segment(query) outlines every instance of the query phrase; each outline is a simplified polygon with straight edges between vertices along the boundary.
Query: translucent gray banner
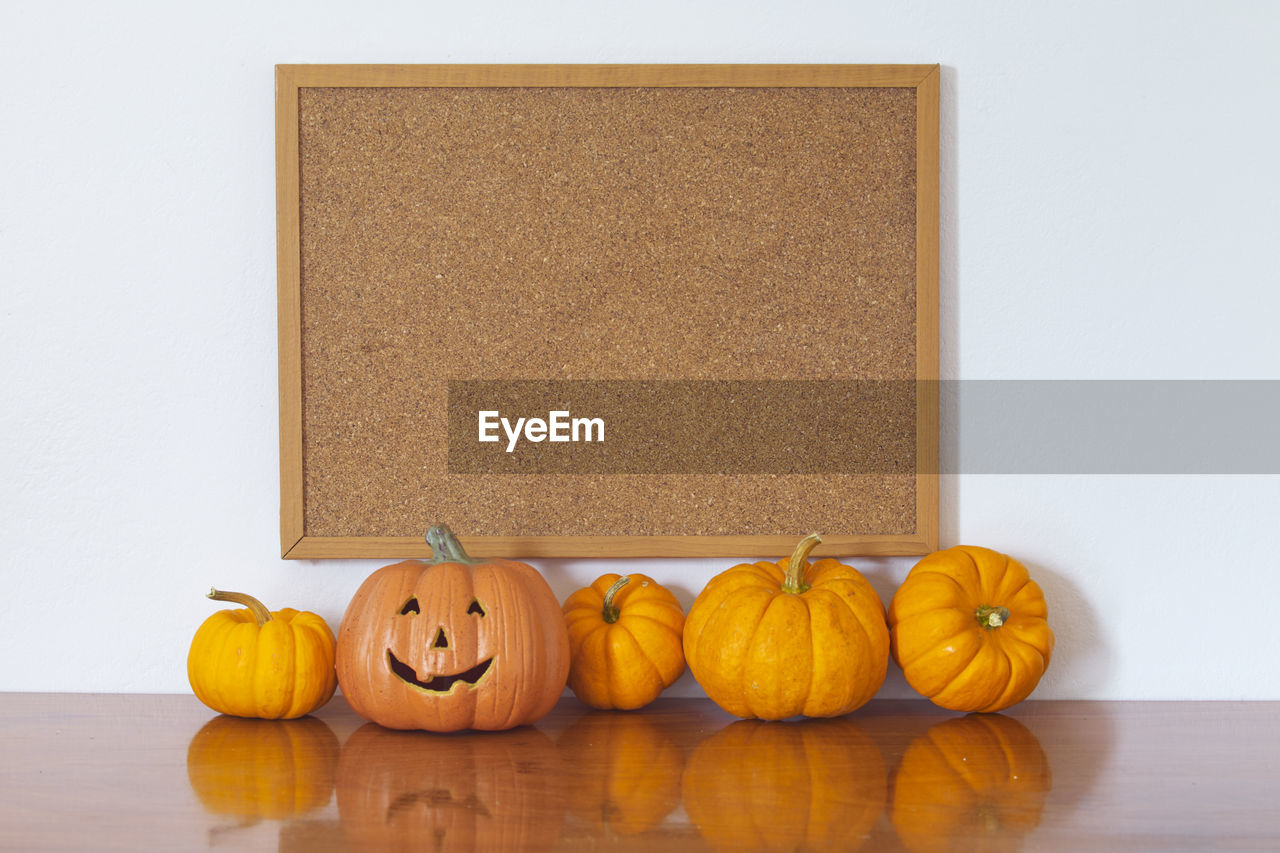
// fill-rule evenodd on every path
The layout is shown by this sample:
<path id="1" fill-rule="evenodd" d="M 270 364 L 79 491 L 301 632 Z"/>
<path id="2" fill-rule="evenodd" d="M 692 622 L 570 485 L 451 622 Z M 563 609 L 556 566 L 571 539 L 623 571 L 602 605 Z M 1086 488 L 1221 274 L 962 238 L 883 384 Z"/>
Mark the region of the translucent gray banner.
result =
<path id="1" fill-rule="evenodd" d="M 630 380 L 458 380 L 449 382 L 449 471 L 456 474 L 578 473 L 583 474 L 1280 474 L 1280 380 L 965 380 L 924 383 L 891 380 L 725 381 Z M 935 398 L 940 406 L 939 471 L 917 471 L 917 409 Z"/>
<path id="2" fill-rule="evenodd" d="M 945 474 L 1280 474 L 1280 380 L 961 380 L 939 384 L 943 431 L 940 466 Z"/>

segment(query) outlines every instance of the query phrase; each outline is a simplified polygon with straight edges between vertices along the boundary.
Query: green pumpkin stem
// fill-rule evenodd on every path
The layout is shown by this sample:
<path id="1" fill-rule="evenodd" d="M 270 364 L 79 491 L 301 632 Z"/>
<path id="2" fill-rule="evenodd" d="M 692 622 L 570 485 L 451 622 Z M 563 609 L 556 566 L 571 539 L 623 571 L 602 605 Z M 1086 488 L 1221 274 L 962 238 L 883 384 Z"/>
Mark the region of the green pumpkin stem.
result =
<path id="1" fill-rule="evenodd" d="M 425 536 L 426 543 L 432 548 L 433 556 L 429 563 L 433 565 L 447 562 L 471 565 L 484 561 L 471 559 L 452 531 L 444 523 L 431 526 Z"/>
<path id="2" fill-rule="evenodd" d="M 794 594 L 799 594 L 808 590 L 809 586 L 804 583 L 804 573 L 807 566 L 807 558 L 810 552 L 822 541 L 820 536 L 815 533 L 807 536 L 798 543 L 789 559 L 787 572 L 782 585 L 782 591 Z"/>
<path id="3" fill-rule="evenodd" d="M 613 604 L 613 600 L 616 594 L 626 585 L 630 582 L 630 577 L 625 575 L 621 577 L 609 587 L 604 596 L 603 607 L 603 618 L 605 622 L 611 624 L 616 622 L 620 616 L 620 611 Z"/>
<path id="4" fill-rule="evenodd" d="M 268 608 L 255 598 L 243 593 L 224 591 L 220 591 L 212 587 L 206 597 L 214 600 L 240 604 L 249 608 L 260 627 L 273 618 Z"/>
<path id="5" fill-rule="evenodd" d="M 975 618 L 984 629 L 992 630 L 1000 628 L 1010 617 L 1010 612 L 1007 608 L 998 606 L 982 605 L 975 612 Z"/>

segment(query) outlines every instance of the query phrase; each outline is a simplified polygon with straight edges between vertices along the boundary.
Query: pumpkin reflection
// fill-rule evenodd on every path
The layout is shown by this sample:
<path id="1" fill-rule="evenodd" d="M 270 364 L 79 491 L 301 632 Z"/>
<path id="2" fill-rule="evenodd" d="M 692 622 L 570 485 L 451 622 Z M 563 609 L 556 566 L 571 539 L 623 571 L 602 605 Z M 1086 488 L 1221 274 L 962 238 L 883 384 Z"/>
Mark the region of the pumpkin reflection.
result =
<path id="1" fill-rule="evenodd" d="M 325 723 L 311 716 L 290 720 L 267 720 L 219 716 L 205 724 L 190 741 L 187 756 L 188 780 L 199 801 L 211 813 L 239 817 L 250 823 L 260 819 L 279 819 L 299 815 L 325 805 L 331 797 L 340 747 L 337 738 Z"/>
<path id="2" fill-rule="evenodd" d="M 631 836 L 653 829 L 679 805 L 681 777 L 684 763 L 683 750 L 649 718 L 636 713 L 594 712 L 580 717 L 559 737 L 558 744 L 562 755 L 571 760 L 577 774 L 571 813 L 586 824 L 594 834 Z"/>
<path id="3" fill-rule="evenodd" d="M 746 720 L 733 723 L 700 744 L 691 757 L 683 777 L 683 799 L 688 816 L 707 840 L 721 849 L 856 849 L 862 846 L 885 808 L 887 776 L 879 748 L 855 721 L 845 718 L 782 722 Z"/>
<path id="4" fill-rule="evenodd" d="M 552 741 L 537 729 L 519 728 L 501 732 L 441 734 L 389 730 L 371 723 L 355 731 L 343 748 L 338 770 L 337 795 L 339 813 L 347 839 L 360 850 L 548 850 L 559 837 L 565 813 L 564 770 Z"/>
<path id="5" fill-rule="evenodd" d="M 334 819 L 305 818 L 287 821 L 281 825 L 278 836 L 277 853 L 351 853 L 351 849 L 346 843 L 343 837 L 340 822 Z"/>
<path id="6" fill-rule="evenodd" d="M 911 741 L 894 779 L 891 819 L 903 843 L 912 851 L 937 851 L 961 848 L 968 850 L 1012 850 L 1020 848 L 1024 836 L 1038 826 L 1052 781 L 1048 761 L 1037 738 L 1015 719 L 998 715 L 975 715 L 943 721 Z"/>

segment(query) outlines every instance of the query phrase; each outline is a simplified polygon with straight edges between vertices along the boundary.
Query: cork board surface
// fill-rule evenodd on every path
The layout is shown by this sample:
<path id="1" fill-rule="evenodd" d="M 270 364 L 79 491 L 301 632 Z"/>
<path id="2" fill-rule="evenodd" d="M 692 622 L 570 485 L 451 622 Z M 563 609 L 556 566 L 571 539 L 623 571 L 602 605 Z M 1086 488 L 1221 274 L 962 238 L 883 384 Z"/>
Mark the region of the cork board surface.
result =
<path id="1" fill-rule="evenodd" d="M 917 379 L 916 90 L 910 87 L 435 87 L 299 87 L 297 112 L 304 536 L 311 537 L 410 537 L 437 520 L 476 537 L 735 536 L 794 534 L 907 535 L 917 532 L 917 473 L 900 459 L 914 460 L 914 400 L 901 412 L 908 455 L 864 471 L 716 473 L 676 464 L 659 473 L 478 473 L 450 467 L 449 385 L 471 381 L 812 381 Z M 759 419 L 784 432 L 789 418 L 820 419 L 803 398 L 762 403 Z M 669 438 L 668 458 L 680 459 L 680 440 Z"/>

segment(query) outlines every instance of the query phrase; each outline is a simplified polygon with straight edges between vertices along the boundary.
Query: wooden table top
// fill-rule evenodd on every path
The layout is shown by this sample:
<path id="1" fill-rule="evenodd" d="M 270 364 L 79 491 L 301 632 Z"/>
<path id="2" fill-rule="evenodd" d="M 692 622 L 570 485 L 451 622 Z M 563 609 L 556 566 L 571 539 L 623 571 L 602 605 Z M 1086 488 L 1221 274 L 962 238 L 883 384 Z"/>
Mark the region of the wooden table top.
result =
<path id="1" fill-rule="evenodd" d="M 956 715 L 919 701 L 877 701 L 845 718 L 777 723 L 735 720 L 705 700 L 661 700 L 639 713 L 596 713 L 567 698 L 540 724 L 504 733 L 398 733 L 365 723 L 338 697 L 314 716 L 282 723 L 216 716 L 191 696 L 0 694 L 0 849 L 335 850 L 775 849 L 780 850 L 1167 850 L 1280 849 L 1280 703 L 1027 702 L 1002 715 Z"/>

